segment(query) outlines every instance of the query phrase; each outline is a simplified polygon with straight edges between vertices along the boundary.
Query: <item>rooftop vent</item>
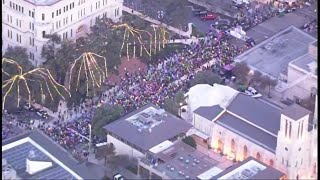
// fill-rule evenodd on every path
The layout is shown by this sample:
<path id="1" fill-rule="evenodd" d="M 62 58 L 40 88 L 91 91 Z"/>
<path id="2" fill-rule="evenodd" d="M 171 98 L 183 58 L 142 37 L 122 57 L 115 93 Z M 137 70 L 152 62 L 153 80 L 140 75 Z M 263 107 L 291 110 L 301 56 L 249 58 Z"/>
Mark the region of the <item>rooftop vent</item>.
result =
<path id="1" fill-rule="evenodd" d="M 139 113 L 139 118 L 143 123 L 147 124 L 151 122 L 152 120 L 152 115 L 151 115 L 147 113 L 141 113 L 140 115 Z"/>
<path id="2" fill-rule="evenodd" d="M 34 150 L 30 150 L 29 153 L 28 157 L 33 158 L 35 158 L 36 157 L 35 152 Z"/>
<path id="3" fill-rule="evenodd" d="M 142 129 L 139 128 L 138 131 L 140 134 L 142 131 Z"/>

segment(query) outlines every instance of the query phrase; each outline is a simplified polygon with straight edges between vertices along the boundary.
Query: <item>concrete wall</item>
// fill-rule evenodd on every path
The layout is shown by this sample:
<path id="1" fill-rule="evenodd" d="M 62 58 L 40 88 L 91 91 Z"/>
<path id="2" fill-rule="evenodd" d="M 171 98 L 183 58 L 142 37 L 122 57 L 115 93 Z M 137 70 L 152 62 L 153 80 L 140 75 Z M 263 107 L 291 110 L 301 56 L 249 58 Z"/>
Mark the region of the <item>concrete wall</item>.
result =
<path id="1" fill-rule="evenodd" d="M 113 143 L 113 144 L 115 148 L 116 155 L 127 155 L 131 157 L 138 158 L 145 156 L 144 155 L 144 154 L 138 151 L 130 146 L 119 140 L 113 137 L 108 134 L 107 137 L 108 144 L 109 143 Z"/>
<path id="2" fill-rule="evenodd" d="M 311 96 L 312 88 L 317 88 L 317 79 L 314 77 L 307 77 L 307 78 L 303 80 L 294 86 L 290 88 L 285 91 L 285 98 L 286 98 L 294 99 L 294 95 L 295 96 L 301 99 L 307 98 Z M 306 75 L 305 73 L 300 71 L 291 65 L 288 68 L 288 83 L 294 82 L 296 80 L 301 78 Z"/>
<path id="3" fill-rule="evenodd" d="M 193 120 L 193 126 L 200 131 L 203 132 L 209 136 L 212 134 L 212 125 L 213 123 L 205 118 L 194 113 Z"/>

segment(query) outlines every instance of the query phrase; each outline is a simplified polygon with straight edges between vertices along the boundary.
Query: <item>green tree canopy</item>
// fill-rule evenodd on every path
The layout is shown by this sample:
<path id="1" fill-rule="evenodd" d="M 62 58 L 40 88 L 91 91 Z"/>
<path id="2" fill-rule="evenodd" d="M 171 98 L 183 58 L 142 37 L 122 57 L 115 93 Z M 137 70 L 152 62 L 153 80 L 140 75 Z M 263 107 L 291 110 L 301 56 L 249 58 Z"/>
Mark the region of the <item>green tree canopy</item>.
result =
<path id="1" fill-rule="evenodd" d="M 244 62 L 236 63 L 236 64 L 234 68 L 232 69 L 232 73 L 235 75 L 239 82 L 246 84 L 247 82 L 248 72 L 249 74 L 250 69 L 247 64 L 247 63 L 243 61 Z"/>
<path id="2" fill-rule="evenodd" d="M 179 106 L 175 100 L 176 99 L 169 98 L 165 100 L 163 106 L 164 109 L 174 115 L 178 116 Z"/>
<path id="3" fill-rule="evenodd" d="M 187 136 L 181 140 L 184 142 L 184 143 L 189 145 L 195 148 L 197 147 L 197 146 L 196 142 L 192 136 Z"/>
<path id="4" fill-rule="evenodd" d="M 124 108 L 122 106 L 118 105 L 111 105 L 113 106 L 108 105 L 107 106 L 103 106 L 97 109 L 97 110 L 91 124 L 93 128 L 93 134 L 98 136 L 101 137 L 105 135 L 103 128 L 103 126 L 104 126 L 116 120 L 121 117 L 121 116 L 124 112 Z"/>
<path id="5" fill-rule="evenodd" d="M 34 67 L 28 59 L 27 49 L 19 46 L 11 47 L 11 46 L 7 48 L 5 54 L 4 53 L 3 58 L 11 59 L 15 61 L 22 67 L 24 72 L 26 72 L 30 70 Z M 10 72 L 9 68 L 8 70 L 7 68 L 7 72 Z"/>
<path id="6" fill-rule="evenodd" d="M 194 86 L 198 84 L 207 84 L 212 85 L 216 83 L 221 83 L 221 79 L 220 76 L 219 76 L 211 71 L 199 71 L 195 76 L 193 80 L 191 81 L 191 85 Z"/>

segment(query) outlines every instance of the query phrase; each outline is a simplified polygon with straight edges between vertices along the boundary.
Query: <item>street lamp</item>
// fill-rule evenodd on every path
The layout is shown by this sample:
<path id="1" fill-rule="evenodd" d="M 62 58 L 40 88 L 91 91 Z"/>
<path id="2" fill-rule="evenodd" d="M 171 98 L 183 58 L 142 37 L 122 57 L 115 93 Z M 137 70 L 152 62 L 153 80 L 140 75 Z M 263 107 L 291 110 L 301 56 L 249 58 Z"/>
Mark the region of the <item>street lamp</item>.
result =
<path id="1" fill-rule="evenodd" d="M 89 129 L 89 152 L 91 150 L 92 136 L 92 129 L 91 124 L 88 125 Z"/>

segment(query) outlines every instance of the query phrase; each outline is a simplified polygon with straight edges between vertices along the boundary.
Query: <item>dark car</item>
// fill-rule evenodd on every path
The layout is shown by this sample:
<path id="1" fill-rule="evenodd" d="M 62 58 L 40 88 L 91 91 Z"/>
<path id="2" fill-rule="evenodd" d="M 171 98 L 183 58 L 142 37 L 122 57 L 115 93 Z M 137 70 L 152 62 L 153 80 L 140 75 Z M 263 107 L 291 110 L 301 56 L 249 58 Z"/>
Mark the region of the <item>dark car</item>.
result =
<path id="1" fill-rule="evenodd" d="M 196 16 L 204 16 L 208 14 L 208 11 L 204 10 L 206 11 L 195 11 L 192 13 Z"/>
<path id="2" fill-rule="evenodd" d="M 40 109 L 36 109 L 36 114 L 41 117 L 45 119 L 49 118 L 48 117 L 48 113 L 45 111 Z"/>
<path id="3" fill-rule="evenodd" d="M 30 111 L 35 111 L 35 108 L 31 105 L 29 103 L 25 103 L 23 106 L 24 109 Z"/>
<path id="4" fill-rule="evenodd" d="M 250 37 L 247 41 L 246 39 L 246 44 L 248 47 L 252 47 L 256 45 L 255 41 L 251 38 Z"/>
<path id="5" fill-rule="evenodd" d="M 213 21 L 214 22 L 210 25 L 215 28 L 225 29 L 225 30 L 229 28 L 230 28 L 230 24 L 231 24 L 229 20 L 227 19 L 221 19 L 217 20 Z"/>

